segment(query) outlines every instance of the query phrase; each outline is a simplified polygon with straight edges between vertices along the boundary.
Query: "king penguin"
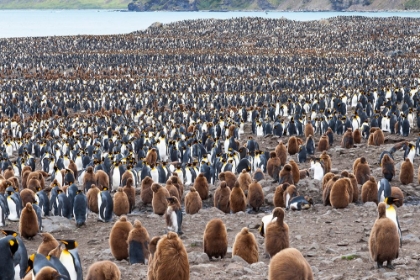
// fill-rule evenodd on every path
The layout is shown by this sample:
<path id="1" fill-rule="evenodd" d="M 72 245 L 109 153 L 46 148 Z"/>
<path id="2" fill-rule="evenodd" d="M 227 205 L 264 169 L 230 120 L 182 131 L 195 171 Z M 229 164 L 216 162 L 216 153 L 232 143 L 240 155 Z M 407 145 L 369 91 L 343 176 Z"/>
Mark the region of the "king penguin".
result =
<path id="1" fill-rule="evenodd" d="M 113 208 L 113 200 L 108 190 L 108 188 L 104 187 L 103 190 L 98 193 L 98 207 L 99 211 L 98 215 L 98 219 L 103 222 L 110 222 L 112 218 Z"/>
<path id="2" fill-rule="evenodd" d="M 7 203 L 9 211 L 8 219 L 11 221 L 19 221 L 22 209 L 22 201 L 21 201 L 19 193 L 15 192 L 12 186 L 10 186 L 6 188 L 7 199 Z"/>
<path id="3" fill-rule="evenodd" d="M 70 280 L 82 280 L 83 278 L 82 266 L 80 260 L 77 247 L 78 247 L 78 245 L 77 241 L 73 240 L 59 240 L 65 245 L 65 249 L 61 252 L 60 258 L 59 258 L 61 262 L 66 268 L 69 273 L 70 277 Z"/>
<path id="4" fill-rule="evenodd" d="M 12 236 L 7 236 L 5 237 L 0 239 L 0 262 L 2 267 L 0 270 L 0 279 L 3 280 L 7 280 L 16 279 L 15 275 L 14 256 L 18 250 L 19 246 L 18 242 L 16 238 Z"/>
<path id="5" fill-rule="evenodd" d="M 15 279 L 20 279 L 24 278 L 28 265 L 28 256 L 26 248 L 22 239 L 19 237 L 17 232 L 10 230 L 3 230 L 0 232 L 7 236 L 10 236 L 15 237 L 18 243 L 18 248 L 16 252 L 15 252 L 13 256 L 15 275 Z"/>
<path id="6" fill-rule="evenodd" d="M 387 205 L 386 212 L 386 217 L 391 219 L 395 224 L 397 228 L 400 239 L 400 247 L 402 247 L 402 234 L 401 229 L 396 211 L 394 206 L 394 202 L 396 202 L 399 200 L 395 198 L 390 196 L 388 197 L 386 197 L 384 201 Z"/>
<path id="7" fill-rule="evenodd" d="M 384 178 L 383 178 L 379 181 L 378 182 L 378 203 L 383 202 L 384 202 L 386 197 L 390 197 L 391 195 L 391 187 L 388 180 Z"/>
<path id="8" fill-rule="evenodd" d="M 73 213 L 75 220 L 77 228 L 85 224 L 87 217 L 87 199 L 85 195 L 82 191 L 78 190 L 77 191 L 75 198 L 74 196 Z"/>

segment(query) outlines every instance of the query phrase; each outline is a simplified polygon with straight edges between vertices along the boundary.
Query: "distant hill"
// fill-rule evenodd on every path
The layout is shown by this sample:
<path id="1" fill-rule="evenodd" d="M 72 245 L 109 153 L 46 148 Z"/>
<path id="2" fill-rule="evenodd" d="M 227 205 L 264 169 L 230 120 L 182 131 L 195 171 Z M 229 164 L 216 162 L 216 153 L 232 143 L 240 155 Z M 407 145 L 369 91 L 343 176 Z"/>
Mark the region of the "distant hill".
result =
<path id="1" fill-rule="evenodd" d="M 191 11 L 204 10 L 226 11 L 233 10 L 275 10 L 298 11 L 372 11 L 395 10 L 420 10 L 420 0 L 394 0 L 390 1 L 386 0 L 135 0 L 137 1 L 129 0 L 0 0 L 0 9 L 128 9 L 135 11 L 175 10 Z"/>

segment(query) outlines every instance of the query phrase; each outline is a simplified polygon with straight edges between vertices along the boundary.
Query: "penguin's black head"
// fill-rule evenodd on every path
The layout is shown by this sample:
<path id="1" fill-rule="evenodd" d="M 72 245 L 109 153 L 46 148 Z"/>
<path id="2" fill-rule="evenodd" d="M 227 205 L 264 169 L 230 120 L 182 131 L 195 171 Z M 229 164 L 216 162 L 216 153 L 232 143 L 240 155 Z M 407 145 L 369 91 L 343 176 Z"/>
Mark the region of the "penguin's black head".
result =
<path id="1" fill-rule="evenodd" d="M 14 255 L 18 249 L 19 245 L 17 239 L 15 237 L 11 237 L 9 240 L 9 246 L 12 253 L 12 255 Z"/>
<path id="2" fill-rule="evenodd" d="M 78 242 L 75 240 L 67 239 L 69 240 L 59 240 L 60 242 L 64 244 L 67 250 L 69 250 L 76 249 L 78 246 Z"/>
<path id="3" fill-rule="evenodd" d="M 396 203 L 396 202 L 400 202 L 398 201 L 400 200 L 391 196 L 390 197 L 386 197 L 385 199 L 385 203 L 389 205 L 392 205 Z"/>
<path id="4" fill-rule="evenodd" d="M 12 230 L 1 230 L 1 233 L 5 235 L 6 236 L 10 236 L 17 237 L 18 235 L 18 233 Z"/>

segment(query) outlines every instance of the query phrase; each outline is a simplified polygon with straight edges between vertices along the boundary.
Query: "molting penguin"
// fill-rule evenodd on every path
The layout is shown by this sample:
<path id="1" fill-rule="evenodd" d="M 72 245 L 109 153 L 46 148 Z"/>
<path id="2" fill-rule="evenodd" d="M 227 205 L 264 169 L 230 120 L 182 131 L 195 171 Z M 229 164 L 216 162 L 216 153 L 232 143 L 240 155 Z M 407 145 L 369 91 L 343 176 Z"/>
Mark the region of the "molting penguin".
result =
<path id="1" fill-rule="evenodd" d="M 378 217 L 375 222 L 370 233 L 369 242 L 369 250 L 371 258 L 377 263 L 378 268 L 383 267 L 383 262 L 387 261 L 387 267 L 393 269 L 392 261 L 397 258 L 399 254 L 400 240 L 397 227 L 393 221 L 386 216 L 386 204 L 382 202 L 378 204 Z"/>
<path id="2" fill-rule="evenodd" d="M 111 230 L 109 238 L 109 243 L 112 255 L 114 256 L 116 260 L 120 260 L 127 259 L 129 255 L 128 252 L 128 247 L 127 240 L 130 232 L 133 228 L 133 225 L 128 221 L 126 215 L 122 215 L 118 221 L 116 221 Z"/>
<path id="3" fill-rule="evenodd" d="M 217 258 L 219 257 L 223 259 L 227 252 L 228 243 L 227 234 L 227 230 L 225 225 L 221 219 L 214 218 L 207 223 L 204 233 L 203 238 L 203 245 L 204 251 L 208 256 L 210 260 L 214 257 Z"/>
<path id="4" fill-rule="evenodd" d="M 284 249 L 289 247 L 289 229 L 288 225 L 284 221 L 284 211 L 281 207 L 277 207 L 273 209 L 273 214 L 272 219 L 276 218 L 276 221 L 272 222 L 268 224 L 266 229 L 264 242 L 265 246 L 265 251 L 272 257 L 279 252 Z"/>
<path id="5" fill-rule="evenodd" d="M 97 196 L 98 208 L 99 213 L 98 214 L 98 220 L 104 222 L 110 222 L 112 218 L 113 208 L 113 200 L 107 187 L 104 187 L 102 191 L 99 192 Z"/>
<path id="6" fill-rule="evenodd" d="M 134 222 L 133 229 L 129 233 L 127 240 L 128 245 L 129 257 L 130 264 L 139 263 L 148 264 L 149 256 L 149 252 L 148 245 L 150 242 L 150 238 L 146 228 L 142 224 L 137 218 Z"/>
<path id="7" fill-rule="evenodd" d="M 183 234 L 182 229 L 181 231 L 183 216 L 181 206 L 177 198 L 178 197 L 173 196 L 171 197 L 167 197 L 168 202 L 168 206 L 166 211 L 165 214 L 165 218 L 168 229 L 170 231 L 176 232 L 179 235 Z"/>
<path id="8" fill-rule="evenodd" d="M 232 247 L 232 256 L 236 255 L 240 257 L 250 264 L 258 262 L 258 244 L 255 237 L 253 233 L 249 232 L 248 228 L 244 227 L 235 237 L 234 243 Z"/>
<path id="9" fill-rule="evenodd" d="M 193 186 L 192 188 L 191 186 L 190 191 L 185 197 L 185 210 L 187 214 L 196 214 L 202 207 L 202 200 L 199 194 Z"/>
<path id="10" fill-rule="evenodd" d="M 215 207 L 225 213 L 230 213 L 230 196 L 231 190 L 227 185 L 225 181 L 221 181 L 219 187 L 215 190 L 214 197 L 214 207 Z"/>

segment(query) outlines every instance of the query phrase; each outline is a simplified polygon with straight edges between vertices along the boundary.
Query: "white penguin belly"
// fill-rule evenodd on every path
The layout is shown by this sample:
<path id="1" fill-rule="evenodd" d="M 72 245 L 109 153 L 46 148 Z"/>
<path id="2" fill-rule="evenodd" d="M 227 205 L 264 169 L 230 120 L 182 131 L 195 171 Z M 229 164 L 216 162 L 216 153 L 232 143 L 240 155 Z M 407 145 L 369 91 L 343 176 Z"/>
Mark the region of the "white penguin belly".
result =
<path id="1" fill-rule="evenodd" d="M 104 213 L 101 213 L 100 211 L 102 203 L 102 200 L 101 195 L 99 192 L 97 196 L 98 198 L 98 211 L 99 209 L 98 215 L 98 219 L 102 221 L 104 221 L 104 218 L 103 218 L 105 215 L 105 210 L 104 208 Z"/>
<path id="2" fill-rule="evenodd" d="M 175 212 L 170 209 L 166 210 L 168 211 L 167 214 L 170 215 L 171 223 L 172 221 L 172 226 L 168 227 L 168 230 L 175 232 L 178 232 L 178 229 L 177 216 L 176 212 Z"/>
<path id="3" fill-rule="evenodd" d="M 14 201 L 9 197 L 8 196 L 7 201 L 9 210 L 9 214 L 8 219 L 11 221 L 19 221 L 18 213 L 17 213 L 16 209 L 16 205 Z"/>
<path id="4" fill-rule="evenodd" d="M 70 280 L 77 280 L 77 273 L 75 269 L 73 257 L 70 252 L 66 251 L 63 251 L 61 254 L 59 259 L 61 263 L 65 266 L 69 274 L 70 278 Z"/>

